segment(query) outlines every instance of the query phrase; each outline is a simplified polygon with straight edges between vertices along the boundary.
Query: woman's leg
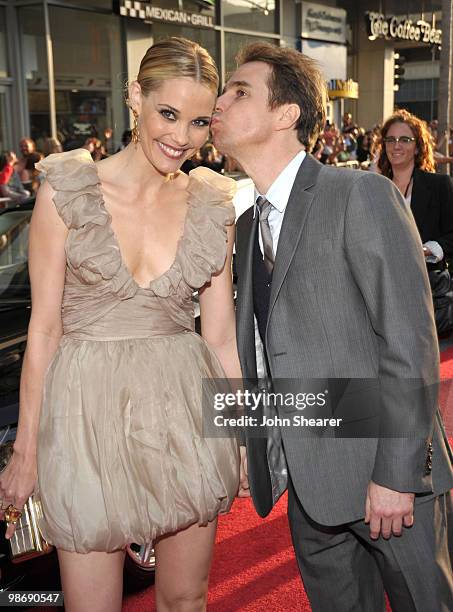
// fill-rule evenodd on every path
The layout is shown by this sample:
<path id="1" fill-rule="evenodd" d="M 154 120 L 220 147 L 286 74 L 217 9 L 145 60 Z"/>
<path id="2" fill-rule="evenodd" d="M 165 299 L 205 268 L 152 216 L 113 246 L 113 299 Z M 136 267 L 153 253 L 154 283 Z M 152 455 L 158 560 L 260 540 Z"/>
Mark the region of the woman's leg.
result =
<path id="1" fill-rule="evenodd" d="M 122 605 L 123 570 L 125 551 L 118 551 L 110 553 L 94 552 L 83 554 L 61 550 L 58 550 L 58 554 L 65 608 L 66 612 L 110 612 L 120 612 Z"/>
<path id="2" fill-rule="evenodd" d="M 217 524 L 217 518 L 206 526 L 193 525 L 188 528 L 173 534 L 163 536 L 155 543 L 156 565 L 156 577 L 155 581 L 156 595 L 156 605 L 158 612 L 201 612 L 206 610 L 209 571 L 211 563 Z"/>

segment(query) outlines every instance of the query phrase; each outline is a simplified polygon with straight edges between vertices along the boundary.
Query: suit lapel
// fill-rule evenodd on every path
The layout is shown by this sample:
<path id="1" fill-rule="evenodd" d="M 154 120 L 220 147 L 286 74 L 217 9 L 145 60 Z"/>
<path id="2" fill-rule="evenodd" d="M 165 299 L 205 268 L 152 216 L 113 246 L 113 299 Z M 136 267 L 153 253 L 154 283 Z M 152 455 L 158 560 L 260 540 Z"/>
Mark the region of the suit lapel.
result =
<path id="1" fill-rule="evenodd" d="M 423 179 L 423 173 L 419 170 L 415 168 L 411 202 L 411 209 L 418 228 L 424 228 L 424 221 L 429 208 L 428 204 L 431 198 L 431 193 L 427 187 Z"/>
<path id="2" fill-rule="evenodd" d="M 285 212 L 278 245 L 274 267 L 269 308 L 268 324 L 271 317 L 273 308 L 294 255 L 302 233 L 305 222 L 313 201 L 314 193 L 307 190 L 315 184 L 322 165 L 310 155 L 307 155 L 301 165 L 295 179 Z"/>
<path id="3" fill-rule="evenodd" d="M 253 257 L 255 236 L 258 228 L 258 215 L 253 219 L 254 206 L 250 211 L 244 212 L 245 217 L 237 231 L 238 236 L 237 247 L 237 255 L 240 259 L 237 266 L 238 273 L 237 286 L 237 335 L 238 349 L 241 360 L 241 365 L 245 378 L 256 378 L 256 364 L 254 318 L 253 291 Z"/>

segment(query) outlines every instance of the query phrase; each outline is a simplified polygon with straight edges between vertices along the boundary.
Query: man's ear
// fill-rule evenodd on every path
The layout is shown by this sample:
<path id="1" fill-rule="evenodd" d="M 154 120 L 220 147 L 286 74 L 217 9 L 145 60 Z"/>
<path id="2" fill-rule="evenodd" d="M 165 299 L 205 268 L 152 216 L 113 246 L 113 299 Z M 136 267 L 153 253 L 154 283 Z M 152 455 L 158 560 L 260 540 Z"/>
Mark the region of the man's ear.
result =
<path id="1" fill-rule="evenodd" d="M 300 116 L 300 107 L 296 104 L 285 104 L 280 107 L 279 111 L 278 120 L 278 124 L 277 129 L 281 130 L 286 129 L 290 129 L 294 127 Z"/>
<path id="2" fill-rule="evenodd" d="M 141 85 L 136 81 L 132 81 L 129 85 L 129 104 L 132 111 L 132 109 L 139 115 L 141 114 L 142 98 Z"/>

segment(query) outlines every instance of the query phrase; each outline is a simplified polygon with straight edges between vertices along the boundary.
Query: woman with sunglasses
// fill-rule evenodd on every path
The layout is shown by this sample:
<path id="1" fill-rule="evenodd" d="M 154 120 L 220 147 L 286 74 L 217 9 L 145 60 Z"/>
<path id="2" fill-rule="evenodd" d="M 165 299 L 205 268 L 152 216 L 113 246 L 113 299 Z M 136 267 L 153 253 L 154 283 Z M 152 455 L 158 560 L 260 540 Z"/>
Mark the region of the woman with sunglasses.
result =
<path id="1" fill-rule="evenodd" d="M 445 257 L 453 256 L 453 185 L 449 176 L 436 174 L 434 160 L 431 136 L 424 122 L 406 110 L 398 110 L 383 124 L 379 144 L 378 167 L 381 173 L 392 180 L 401 192 L 412 212 L 423 243 L 424 254 L 429 269 L 445 267 Z"/>
<path id="2" fill-rule="evenodd" d="M 414 115 L 405 110 L 397 110 L 383 125 L 378 146 L 378 167 L 382 174 L 392 180 L 402 193 L 407 205 L 411 208 L 423 245 L 423 249 L 433 296 L 436 326 L 439 334 L 452 331 L 453 326 L 453 304 L 450 298 L 451 281 L 449 272 L 446 268 L 446 258 L 453 257 L 453 185 L 449 176 L 436 174 L 431 136 L 425 123 Z"/>

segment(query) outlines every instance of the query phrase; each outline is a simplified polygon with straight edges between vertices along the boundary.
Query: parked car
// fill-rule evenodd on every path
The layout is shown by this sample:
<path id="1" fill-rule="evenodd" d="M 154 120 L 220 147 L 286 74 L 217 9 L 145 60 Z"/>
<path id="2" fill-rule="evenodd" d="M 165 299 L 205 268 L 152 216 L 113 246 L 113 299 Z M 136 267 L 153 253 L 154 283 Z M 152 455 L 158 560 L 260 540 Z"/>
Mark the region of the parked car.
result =
<path id="1" fill-rule="evenodd" d="M 27 258 L 29 227 L 33 203 L 16 209 L 0 210 L 0 453 L 14 441 L 16 435 L 19 406 L 19 385 L 22 360 L 25 348 L 31 309 L 31 300 Z M 153 582 L 155 565 L 152 544 L 141 546 L 133 544 L 127 550 L 125 569 L 125 582 L 131 589 L 142 588 Z M 25 555 L 12 563 L 10 545 L 4 537 L 0 537 L 0 589 L 13 588 L 27 571 L 27 564 L 37 563 L 39 559 Z"/>
<path id="2" fill-rule="evenodd" d="M 2 462 L 1 457 L 12 444 L 16 436 L 19 407 L 19 384 L 23 355 L 25 350 L 31 307 L 30 282 L 28 272 L 28 245 L 29 227 L 33 206 L 33 201 L 16 208 L 0 210 L 0 470 Z M 143 546 L 132 544 L 127 549 L 124 573 L 126 589 L 134 590 L 144 588 L 154 581 L 155 560 L 152 542 Z M 30 572 L 32 566 L 43 564 L 43 555 L 32 558 L 25 556 L 12 561 L 10 545 L 4 537 L 4 522 L 3 532 L 0 536 L 0 589 L 13 589 Z M 241 214 L 253 201 L 253 186 L 250 180 L 238 177 L 238 193 L 235 200 L 237 214 Z M 196 320 L 196 331 L 200 330 L 198 295 L 193 296 Z M 55 550 L 45 556 L 55 555 Z"/>

